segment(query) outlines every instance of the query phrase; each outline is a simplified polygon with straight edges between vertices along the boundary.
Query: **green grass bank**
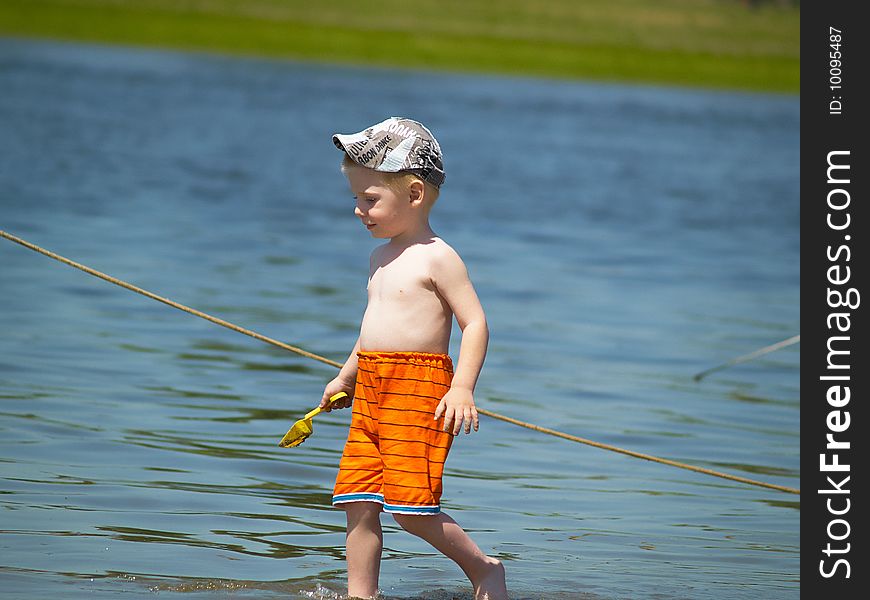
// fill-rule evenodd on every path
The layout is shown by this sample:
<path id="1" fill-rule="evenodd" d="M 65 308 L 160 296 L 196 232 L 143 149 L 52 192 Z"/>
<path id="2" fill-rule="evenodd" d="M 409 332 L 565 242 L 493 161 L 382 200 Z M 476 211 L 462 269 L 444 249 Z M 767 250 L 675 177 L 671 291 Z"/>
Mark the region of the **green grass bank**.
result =
<path id="1" fill-rule="evenodd" d="M 439 0 L 356 2 L 348 0 L 307 1 L 287 0 L 0 0 L 0 35 L 49 38 L 287 58 L 334 63 L 661 84 L 792 93 L 799 93 L 799 8 L 769 1 L 753 8 L 738 0 Z"/>

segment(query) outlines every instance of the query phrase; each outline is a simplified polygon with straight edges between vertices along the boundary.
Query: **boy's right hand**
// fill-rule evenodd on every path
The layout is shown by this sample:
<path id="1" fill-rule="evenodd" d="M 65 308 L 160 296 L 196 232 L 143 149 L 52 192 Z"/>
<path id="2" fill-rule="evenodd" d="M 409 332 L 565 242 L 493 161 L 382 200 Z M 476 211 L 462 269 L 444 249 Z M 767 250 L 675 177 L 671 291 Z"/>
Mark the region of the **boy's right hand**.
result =
<path id="1" fill-rule="evenodd" d="M 325 388 L 323 394 L 319 407 L 325 412 L 329 412 L 333 409 L 340 409 L 347 408 L 352 406 L 354 390 L 354 382 L 348 382 L 339 377 L 337 377 L 329 382 Z M 345 392 L 347 396 L 339 399 L 330 404 L 328 399 L 340 392 Z"/>

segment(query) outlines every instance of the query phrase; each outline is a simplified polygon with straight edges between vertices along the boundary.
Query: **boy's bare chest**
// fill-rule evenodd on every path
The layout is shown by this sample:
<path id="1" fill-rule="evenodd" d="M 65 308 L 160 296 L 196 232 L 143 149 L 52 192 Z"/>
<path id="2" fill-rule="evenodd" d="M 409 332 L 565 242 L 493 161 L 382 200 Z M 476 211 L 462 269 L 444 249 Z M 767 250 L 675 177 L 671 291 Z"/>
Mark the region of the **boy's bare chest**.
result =
<path id="1" fill-rule="evenodd" d="M 377 267 L 371 277 L 368 286 L 368 293 L 370 300 L 383 301 L 398 301 L 418 299 L 422 296 L 431 296 L 435 290 L 428 272 L 418 261 L 403 260 L 404 257 L 400 257 L 390 262 Z"/>

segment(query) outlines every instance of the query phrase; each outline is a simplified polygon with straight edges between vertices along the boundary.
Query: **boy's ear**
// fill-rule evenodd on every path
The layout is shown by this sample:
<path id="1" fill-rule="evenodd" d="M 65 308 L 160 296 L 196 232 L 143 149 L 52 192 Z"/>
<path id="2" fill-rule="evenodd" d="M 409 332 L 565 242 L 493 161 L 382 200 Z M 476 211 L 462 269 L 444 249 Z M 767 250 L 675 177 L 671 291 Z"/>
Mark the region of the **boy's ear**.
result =
<path id="1" fill-rule="evenodd" d="M 425 188 L 424 183 L 418 180 L 415 180 L 410 183 L 409 188 L 409 198 L 412 203 L 422 202 L 425 192 Z"/>

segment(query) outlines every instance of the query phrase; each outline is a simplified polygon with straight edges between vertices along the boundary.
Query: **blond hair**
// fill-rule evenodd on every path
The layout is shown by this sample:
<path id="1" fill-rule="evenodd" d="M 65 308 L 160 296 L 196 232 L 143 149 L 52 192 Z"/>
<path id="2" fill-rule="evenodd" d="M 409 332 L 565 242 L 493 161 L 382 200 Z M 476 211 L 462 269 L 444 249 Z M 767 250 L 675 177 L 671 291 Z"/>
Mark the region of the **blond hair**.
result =
<path id="1" fill-rule="evenodd" d="M 439 189 L 424 180 L 419 176 L 409 171 L 401 171 L 397 172 L 378 172 L 385 186 L 395 193 L 401 194 L 407 191 L 413 182 L 418 181 L 424 185 L 425 191 L 424 197 L 428 200 L 427 204 L 430 208 L 438 198 L 439 194 Z M 345 152 L 341 165 L 341 172 L 346 175 L 350 168 L 368 168 L 354 162 Z"/>

